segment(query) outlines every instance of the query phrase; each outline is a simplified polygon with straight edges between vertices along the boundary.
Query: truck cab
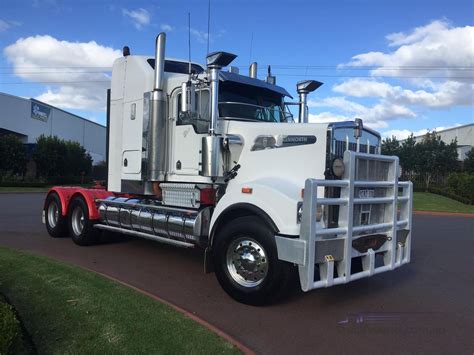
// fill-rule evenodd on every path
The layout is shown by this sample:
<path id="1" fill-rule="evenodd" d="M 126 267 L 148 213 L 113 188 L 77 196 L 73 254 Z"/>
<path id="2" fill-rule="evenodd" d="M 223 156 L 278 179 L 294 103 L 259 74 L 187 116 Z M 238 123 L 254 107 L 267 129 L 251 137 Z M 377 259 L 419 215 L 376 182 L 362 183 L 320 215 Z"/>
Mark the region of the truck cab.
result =
<path id="1" fill-rule="evenodd" d="M 206 65 L 165 58 L 166 35 L 162 33 L 157 36 L 155 57 L 125 55 L 113 64 L 111 89 L 108 94 L 107 126 L 108 176 L 106 190 L 55 187 L 48 193 L 43 214 L 47 229 L 53 237 L 68 234 L 79 245 L 94 244 L 102 231 L 116 232 L 183 247 L 199 247 L 205 249 L 205 270 L 214 272 L 220 284 L 229 295 L 243 303 L 259 305 L 273 301 L 286 290 L 292 277 L 298 277 L 303 291 L 340 284 L 398 267 L 410 261 L 412 187 L 410 183 L 398 181 L 398 158 L 380 155 L 381 139 L 378 133 L 363 126 L 362 120 L 333 123 L 308 123 L 307 95 L 323 84 L 312 79 L 297 83 L 298 101 L 290 103 L 292 97 L 284 88 L 277 86 L 270 72 L 264 81 L 256 77 L 256 63 L 251 66 L 249 76 L 240 75 L 232 68 L 225 70 L 237 56 L 223 51 L 208 54 Z M 287 105 L 297 105 L 299 117 L 292 117 Z"/>

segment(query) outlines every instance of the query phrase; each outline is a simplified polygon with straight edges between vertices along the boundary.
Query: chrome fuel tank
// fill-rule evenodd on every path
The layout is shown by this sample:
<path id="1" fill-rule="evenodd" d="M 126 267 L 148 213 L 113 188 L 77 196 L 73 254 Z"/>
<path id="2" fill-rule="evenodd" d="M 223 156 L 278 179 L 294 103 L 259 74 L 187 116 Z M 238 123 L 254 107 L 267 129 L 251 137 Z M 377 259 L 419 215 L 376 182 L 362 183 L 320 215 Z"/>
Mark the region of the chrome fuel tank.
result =
<path id="1" fill-rule="evenodd" d="M 128 231 L 133 231 L 138 233 L 181 241 L 202 246 L 206 246 L 209 233 L 209 228 L 211 213 L 210 207 L 199 210 L 195 210 L 169 207 L 149 202 L 148 200 L 130 199 L 119 197 L 110 197 L 106 199 L 97 200 L 101 223 L 105 225 Z"/>

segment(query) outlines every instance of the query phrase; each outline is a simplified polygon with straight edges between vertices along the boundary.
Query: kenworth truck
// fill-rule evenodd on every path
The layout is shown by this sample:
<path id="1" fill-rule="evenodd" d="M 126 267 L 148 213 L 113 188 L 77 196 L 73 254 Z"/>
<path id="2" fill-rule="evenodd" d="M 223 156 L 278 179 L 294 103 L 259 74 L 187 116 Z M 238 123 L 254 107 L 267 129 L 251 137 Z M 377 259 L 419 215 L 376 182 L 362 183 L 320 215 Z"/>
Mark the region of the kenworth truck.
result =
<path id="1" fill-rule="evenodd" d="M 165 32 L 156 37 L 155 58 L 131 55 L 126 46 L 123 57 L 115 60 L 107 103 L 107 180 L 105 189 L 88 189 L 77 187 L 54 187 L 48 192 L 44 205 L 43 220 L 50 235 L 54 237 L 69 235 L 76 244 L 84 246 L 96 243 L 104 230 L 187 248 L 199 247 L 204 249 L 204 268 L 206 272 L 215 272 L 218 282 L 231 297 L 243 303 L 257 305 L 268 303 L 287 288 L 292 277 L 298 277 L 303 291 L 341 284 L 397 268 L 410 261 L 412 218 L 412 184 L 398 181 L 399 166 L 397 157 L 381 155 L 381 139 L 378 133 L 363 126 L 362 120 L 332 123 L 308 123 L 307 95 L 323 83 L 311 80 L 297 82 L 298 102 L 285 102 L 292 96 L 283 88 L 276 85 L 276 78 L 269 73 L 265 80 L 257 79 L 257 63 L 251 65 L 248 76 L 238 74 L 236 68 L 228 66 L 237 56 L 223 51 L 207 54 L 207 65 L 165 58 Z M 298 105 L 299 116 L 294 120 L 287 107 L 291 104 Z"/>

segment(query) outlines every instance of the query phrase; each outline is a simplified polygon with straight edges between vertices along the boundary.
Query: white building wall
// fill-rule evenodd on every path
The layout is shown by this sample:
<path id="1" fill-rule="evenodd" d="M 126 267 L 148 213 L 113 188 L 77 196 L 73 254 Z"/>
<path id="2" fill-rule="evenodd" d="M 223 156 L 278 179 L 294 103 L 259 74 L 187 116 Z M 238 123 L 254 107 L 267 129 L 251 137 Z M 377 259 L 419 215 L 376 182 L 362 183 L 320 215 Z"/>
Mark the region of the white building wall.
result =
<path id="1" fill-rule="evenodd" d="M 94 160 L 95 163 L 105 160 L 106 144 L 106 128 L 103 126 L 75 115 L 54 107 L 35 100 L 30 100 L 7 94 L 0 93 L 0 129 L 11 131 L 20 135 L 23 143 L 36 143 L 37 138 L 42 135 L 50 136 L 55 135 L 64 140 L 70 140 L 78 142 L 87 150 Z M 41 109 L 49 112 L 48 116 L 41 119 L 36 119 L 32 117 L 32 107 L 36 102 Z"/>

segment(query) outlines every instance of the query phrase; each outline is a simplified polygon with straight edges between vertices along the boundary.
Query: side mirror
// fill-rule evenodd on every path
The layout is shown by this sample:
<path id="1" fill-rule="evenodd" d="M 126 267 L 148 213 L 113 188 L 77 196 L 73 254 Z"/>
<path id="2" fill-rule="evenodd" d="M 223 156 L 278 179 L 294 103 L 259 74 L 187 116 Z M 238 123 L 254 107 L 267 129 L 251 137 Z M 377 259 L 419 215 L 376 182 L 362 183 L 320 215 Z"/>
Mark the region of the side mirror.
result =
<path id="1" fill-rule="evenodd" d="M 181 112 L 184 113 L 196 112 L 195 91 L 195 84 L 190 81 L 189 81 L 182 83 L 181 90 L 182 88 L 181 95 Z"/>

